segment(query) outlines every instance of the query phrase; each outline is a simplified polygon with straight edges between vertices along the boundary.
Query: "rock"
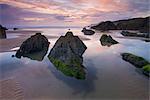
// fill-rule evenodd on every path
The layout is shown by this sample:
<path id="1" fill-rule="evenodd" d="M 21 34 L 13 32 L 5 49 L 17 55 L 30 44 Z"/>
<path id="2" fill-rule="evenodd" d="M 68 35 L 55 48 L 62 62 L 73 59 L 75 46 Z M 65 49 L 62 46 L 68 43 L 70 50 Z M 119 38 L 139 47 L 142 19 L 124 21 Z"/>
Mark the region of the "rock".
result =
<path id="1" fill-rule="evenodd" d="M 136 33 L 127 31 L 123 31 L 120 33 L 124 36 L 137 37 L 139 37 L 150 38 L 149 35 L 150 37 L 149 33 Z"/>
<path id="2" fill-rule="evenodd" d="M 124 60 L 132 64 L 138 68 L 141 68 L 146 65 L 150 63 L 143 58 L 129 53 L 122 53 L 121 55 L 123 60 Z"/>
<path id="3" fill-rule="evenodd" d="M 149 29 L 150 17 L 147 17 L 143 18 L 134 18 L 123 20 L 119 20 L 111 22 L 111 21 L 102 22 L 97 25 L 92 26 L 91 28 L 102 31 L 115 30 L 137 30 L 141 32 L 142 33 L 150 33 Z"/>
<path id="4" fill-rule="evenodd" d="M 44 52 L 44 54 L 46 54 L 50 43 L 49 43 L 47 38 L 43 35 L 40 34 L 42 33 L 35 33 L 37 34 L 33 35 L 29 38 L 23 42 L 20 48 L 17 52 L 15 56 L 18 58 L 21 58 L 21 56 L 26 57 L 31 57 L 32 55 L 31 54 L 42 52 Z"/>
<path id="5" fill-rule="evenodd" d="M 96 33 L 94 31 L 89 29 L 83 28 L 83 29 L 84 30 L 80 31 L 84 33 L 84 35 L 92 35 Z"/>
<path id="6" fill-rule="evenodd" d="M 0 25 L 0 39 L 4 39 L 7 38 L 6 33 L 6 31 L 4 31 L 8 29 Z"/>
<path id="7" fill-rule="evenodd" d="M 13 28 L 13 30 L 18 30 L 18 28 Z"/>
<path id="8" fill-rule="evenodd" d="M 12 57 L 15 57 L 15 55 L 12 55 Z"/>
<path id="9" fill-rule="evenodd" d="M 56 42 L 54 46 L 51 50 L 48 56 L 49 60 L 54 64 L 56 68 L 62 72 L 64 74 L 68 76 L 74 77 L 78 79 L 85 79 L 85 75 L 86 75 L 84 68 L 85 69 L 82 64 L 83 62 L 83 58 L 82 56 L 85 51 L 87 48 L 83 42 L 82 42 L 78 36 L 74 36 L 72 32 L 70 31 L 68 31 L 65 36 L 61 36 Z"/>
<path id="10" fill-rule="evenodd" d="M 109 35 L 108 36 L 105 34 L 103 34 L 100 39 L 100 41 L 103 47 L 104 46 L 108 46 L 108 47 L 114 44 L 120 43 L 115 40 Z"/>
<path id="11" fill-rule="evenodd" d="M 142 71 L 143 69 L 143 74 L 147 75 L 145 76 L 150 76 L 150 64 L 143 66 Z"/>
<path id="12" fill-rule="evenodd" d="M 105 21 L 107 22 L 102 22 L 95 26 L 93 26 L 90 28 L 98 30 L 103 31 L 116 30 L 118 28 L 116 26 L 113 22 L 109 21 Z"/>

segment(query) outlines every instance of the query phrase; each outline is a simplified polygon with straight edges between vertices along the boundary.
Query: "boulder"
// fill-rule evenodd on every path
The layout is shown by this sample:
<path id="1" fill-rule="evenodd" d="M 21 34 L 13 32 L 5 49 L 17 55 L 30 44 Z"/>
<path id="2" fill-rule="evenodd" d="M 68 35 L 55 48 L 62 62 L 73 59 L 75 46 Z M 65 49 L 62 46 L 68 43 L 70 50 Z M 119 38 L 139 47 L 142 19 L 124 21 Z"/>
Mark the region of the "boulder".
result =
<path id="1" fill-rule="evenodd" d="M 142 71 L 144 75 L 149 76 L 150 76 L 150 63 L 146 60 L 143 58 L 130 53 L 122 53 L 121 55 L 123 60 L 124 60 L 130 63 L 141 70 Z"/>
<path id="2" fill-rule="evenodd" d="M 68 31 L 65 36 L 61 36 L 56 42 L 54 46 L 51 50 L 48 56 L 49 60 L 54 64 L 54 66 L 64 74 L 68 76 L 74 77 L 78 79 L 85 79 L 85 75 L 86 75 L 84 68 L 85 69 L 83 65 L 82 66 L 83 61 L 83 57 L 82 56 L 85 51 L 87 48 L 83 42 L 82 42 L 78 36 L 74 36 L 72 32 L 70 31 Z"/>
<path id="3" fill-rule="evenodd" d="M 80 31 L 84 33 L 84 35 L 92 35 L 96 33 L 94 31 L 89 29 L 83 28 L 83 29 L 84 30 Z"/>
<path id="4" fill-rule="evenodd" d="M 0 25 L 0 39 L 4 39 L 7 38 L 6 33 L 7 28 L 4 27 Z"/>
<path id="5" fill-rule="evenodd" d="M 108 46 L 108 47 L 115 44 L 120 43 L 115 40 L 109 35 L 103 34 L 100 39 L 100 41 L 103 47 L 104 46 Z"/>
<path id="6" fill-rule="evenodd" d="M 40 34 L 42 33 L 36 33 L 36 34 L 31 36 L 31 37 L 24 41 L 20 47 L 21 48 L 17 51 L 15 56 L 18 58 L 21 58 L 21 56 L 26 57 L 30 57 L 31 55 L 32 54 L 40 52 L 42 52 L 42 56 L 43 55 L 46 54 L 50 43 L 49 43 L 47 38 L 43 35 Z M 43 53 L 44 51 L 44 54 Z"/>
<path id="7" fill-rule="evenodd" d="M 150 63 L 143 58 L 129 53 L 122 53 L 121 55 L 123 60 L 124 60 L 130 63 L 139 68 L 142 68 L 144 66 L 149 64 Z"/>

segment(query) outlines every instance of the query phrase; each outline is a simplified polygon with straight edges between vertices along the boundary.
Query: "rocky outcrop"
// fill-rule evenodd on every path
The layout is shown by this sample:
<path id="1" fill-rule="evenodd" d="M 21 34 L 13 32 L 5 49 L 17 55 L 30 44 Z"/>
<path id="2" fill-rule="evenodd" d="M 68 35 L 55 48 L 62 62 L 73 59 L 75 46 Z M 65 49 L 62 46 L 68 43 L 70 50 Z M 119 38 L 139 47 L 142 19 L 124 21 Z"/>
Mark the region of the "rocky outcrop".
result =
<path id="1" fill-rule="evenodd" d="M 117 29 L 122 30 L 138 30 L 142 32 L 142 30 L 146 32 L 147 33 L 149 33 L 149 26 L 148 28 L 149 24 L 149 19 L 150 17 L 145 17 L 147 18 L 135 18 L 124 20 L 115 21 L 114 23 L 116 24 L 117 28 Z"/>
<path id="2" fill-rule="evenodd" d="M 46 52 L 42 55 L 46 54 L 48 49 L 49 45 L 48 39 L 43 35 L 40 34 L 42 33 L 36 33 L 36 34 L 31 36 L 31 37 L 24 41 L 20 47 L 20 48 L 17 52 L 15 56 L 18 58 L 21 58 L 21 56 L 25 57 L 29 57 L 29 59 L 32 55 L 32 54 L 40 52 Z"/>
<path id="3" fill-rule="evenodd" d="M 108 46 L 108 47 L 115 44 L 120 43 L 115 40 L 109 35 L 103 34 L 100 39 L 101 45 L 104 46 Z"/>
<path id="4" fill-rule="evenodd" d="M 144 59 L 145 58 L 139 57 L 138 56 L 128 53 L 122 53 L 121 55 L 123 60 L 124 60 L 131 63 L 132 64 L 139 68 L 141 68 L 146 65 L 150 63 Z"/>
<path id="5" fill-rule="evenodd" d="M 102 22 L 95 26 L 93 26 L 90 28 L 98 30 L 103 31 L 116 30 L 118 28 L 116 26 L 113 22 L 109 21 L 105 21 L 107 22 Z"/>
<path id="6" fill-rule="evenodd" d="M 122 53 L 121 55 L 123 60 L 124 60 L 130 63 L 136 67 L 139 68 L 141 68 L 144 74 L 148 76 L 149 76 L 150 72 L 150 63 L 148 61 L 141 57 L 134 55 L 130 53 Z"/>
<path id="7" fill-rule="evenodd" d="M 107 31 L 105 30 L 137 30 L 143 33 L 150 33 L 149 29 L 150 17 L 145 17 L 147 18 L 134 18 L 125 20 L 121 20 L 110 22 L 111 21 L 102 22 L 97 25 L 92 26 L 91 28 L 98 30 L 102 31 L 101 30 Z"/>
<path id="8" fill-rule="evenodd" d="M 123 31 L 120 33 L 124 36 L 137 37 L 139 37 L 150 38 L 150 37 L 149 33 L 136 33 L 127 31 Z"/>
<path id="9" fill-rule="evenodd" d="M 80 31 L 84 33 L 84 35 L 92 35 L 96 33 L 94 31 L 89 29 L 83 28 L 83 29 L 84 30 Z"/>
<path id="10" fill-rule="evenodd" d="M 70 31 L 68 31 L 65 36 L 61 36 L 56 42 L 54 46 L 50 52 L 48 56 L 49 60 L 54 64 L 54 66 L 64 74 L 68 76 L 74 77 L 78 79 L 85 79 L 85 75 L 86 75 L 84 68 L 85 69 L 82 64 L 83 62 L 83 58 L 82 56 L 83 54 L 87 48 L 84 44 L 79 38 L 78 36 L 74 36 L 72 32 Z"/>
<path id="11" fill-rule="evenodd" d="M 7 38 L 6 33 L 7 28 L 4 27 L 0 25 L 0 39 L 4 39 Z"/>

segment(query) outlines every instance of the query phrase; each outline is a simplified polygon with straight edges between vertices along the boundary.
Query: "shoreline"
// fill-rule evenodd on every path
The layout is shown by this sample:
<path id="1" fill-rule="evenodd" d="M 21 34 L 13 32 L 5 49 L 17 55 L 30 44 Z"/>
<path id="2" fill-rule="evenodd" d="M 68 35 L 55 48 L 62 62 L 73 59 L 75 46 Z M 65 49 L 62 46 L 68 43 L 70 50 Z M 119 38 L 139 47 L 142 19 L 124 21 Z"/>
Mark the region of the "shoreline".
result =
<path id="1" fill-rule="evenodd" d="M 39 31 L 29 30 L 17 30 L 13 31 L 14 30 L 10 31 L 6 31 L 6 33 L 8 36 L 11 35 L 17 36 L 13 38 L 1 39 L 0 40 L 0 53 L 6 52 L 10 52 L 15 50 L 10 50 L 17 47 L 20 47 L 23 42 L 24 41 L 32 35 L 39 32 L 39 33 L 43 33 L 43 31 Z M 57 39 L 61 36 L 55 35 L 56 36 L 53 35 L 44 35 L 49 39 Z M 79 38 L 84 41 L 87 41 L 91 39 L 83 36 L 80 36 L 79 34 Z M 50 40 L 49 42 L 51 42 Z"/>

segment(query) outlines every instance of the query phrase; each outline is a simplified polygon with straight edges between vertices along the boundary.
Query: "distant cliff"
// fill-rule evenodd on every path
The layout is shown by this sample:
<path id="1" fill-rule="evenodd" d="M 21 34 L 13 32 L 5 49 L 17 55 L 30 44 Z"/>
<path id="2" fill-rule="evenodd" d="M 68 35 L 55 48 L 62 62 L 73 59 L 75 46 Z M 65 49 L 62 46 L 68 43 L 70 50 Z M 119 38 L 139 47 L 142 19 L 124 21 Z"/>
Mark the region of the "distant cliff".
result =
<path id="1" fill-rule="evenodd" d="M 137 30 L 141 32 L 144 32 L 149 33 L 149 23 L 150 17 L 145 17 L 147 18 L 135 18 L 124 20 L 120 20 L 111 22 L 111 21 L 102 22 L 97 25 L 90 27 L 97 30 L 105 31 L 112 30 Z"/>

